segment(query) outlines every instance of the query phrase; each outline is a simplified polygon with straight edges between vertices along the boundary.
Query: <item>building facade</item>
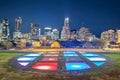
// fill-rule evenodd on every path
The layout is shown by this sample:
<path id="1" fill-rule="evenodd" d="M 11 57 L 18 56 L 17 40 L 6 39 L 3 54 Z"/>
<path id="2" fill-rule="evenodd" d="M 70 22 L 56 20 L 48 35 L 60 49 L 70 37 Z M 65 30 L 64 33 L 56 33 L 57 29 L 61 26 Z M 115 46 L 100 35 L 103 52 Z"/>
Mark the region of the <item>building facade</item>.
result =
<path id="1" fill-rule="evenodd" d="M 62 41 L 66 41 L 66 40 L 70 39 L 70 31 L 69 22 L 69 18 L 65 18 L 64 23 L 64 25 L 61 32 L 61 39 Z"/>
<path id="2" fill-rule="evenodd" d="M 52 38 L 52 28 L 50 27 L 45 27 L 44 30 L 44 37 L 45 35 L 47 40 L 51 40 Z"/>
<path id="3" fill-rule="evenodd" d="M 10 34 L 9 23 L 8 19 L 4 19 L 1 23 L 0 21 L 0 42 L 3 41 L 8 41 L 10 38 Z"/>
<path id="4" fill-rule="evenodd" d="M 40 26 L 38 24 L 34 24 L 32 23 L 31 22 L 30 27 L 31 38 L 32 40 L 35 39 L 40 39 L 41 31 Z"/>
<path id="5" fill-rule="evenodd" d="M 78 41 L 93 41 L 95 37 L 93 34 L 92 36 L 92 34 L 89 29 L 90 28 L 81 27 L 77 32 L 76 37 Z"/>
<path id="6" fill-rule="evenodd" d="M 52 35 L 50 36 L 52 36 L 52 40 L 58 40 L 59 38 L 59 31 L 57 29 L 53 29 L 52 31 Z"/>

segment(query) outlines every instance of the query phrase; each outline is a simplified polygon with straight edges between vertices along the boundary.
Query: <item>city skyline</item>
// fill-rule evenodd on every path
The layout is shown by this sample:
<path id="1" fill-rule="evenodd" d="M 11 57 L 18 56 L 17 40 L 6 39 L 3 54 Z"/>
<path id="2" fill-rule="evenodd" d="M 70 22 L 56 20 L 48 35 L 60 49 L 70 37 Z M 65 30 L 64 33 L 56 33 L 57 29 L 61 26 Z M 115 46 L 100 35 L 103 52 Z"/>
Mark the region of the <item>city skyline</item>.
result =
<path id="1" fill-rule="evenodd" d="M 0 5 L 1 6 L 0 9 L 1 10 L 0 17 L 1 21 L 4 18 L 8 18 L 10 22 L 10 28 L 11 32 L 15 31 L 15 18 L 20 17 L 23 19 L 22 24 L 22 32 L 26 32 L 30 31 L 30 27 L 29 29 L 30 23 L 36 23 L 40 25 L 41 30 L 45 29 L 44 28 L 44 27 L 51 26 L 52 28 L 56 28 L 61 31 L 62 29 L 64 18 L 69 17 L 70 21 L 70 29 L 72 30 L 76 29 L 77 31 L 81 27 L 83 26 L 89 28 L 93 34 L 94 34 L 98 37 L 100 37 L 101 32 L 111 29 L 120 29 L 120 11 L 119 7 L 120 7 L 119 3 L 120 1 L 116 0 L 104 0 L 96 1 L 92 0 L 92 1 L 87 0 L 83 1 L 77 0 L 39 0 L 17 0 L 19 1 L 13 0 L 1 0 Z M 98 29 L 100 30 L 97 30 Z"/>

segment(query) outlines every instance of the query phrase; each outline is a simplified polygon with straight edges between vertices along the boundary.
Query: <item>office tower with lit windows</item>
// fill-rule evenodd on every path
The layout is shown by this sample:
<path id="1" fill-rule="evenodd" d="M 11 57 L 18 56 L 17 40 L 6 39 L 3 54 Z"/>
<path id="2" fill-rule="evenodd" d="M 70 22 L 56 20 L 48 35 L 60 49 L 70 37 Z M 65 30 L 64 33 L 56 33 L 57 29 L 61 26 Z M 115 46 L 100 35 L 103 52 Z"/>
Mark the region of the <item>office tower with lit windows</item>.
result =
<path id="1" fill-rule="evenodd" d="M 21 28 L 22 21 L 21 17 L 19 17 L 15 19 L 16 26 L 15 27 L 15 32 L 13 34 L 13 39 L 15 43 L 20 42 L 21 38 L 22 38 L 22 34 L 20 30 Z"/>
<path id="2" fill-rule="evenodd" d="M 95 37 L 93 34 L 92 36 L 92 34 L 89 29 L 89 28 L 82 27 L 77 31 L 76 36 L 77 40 L 80 41 L 93 41 Z"/>
<path id="3" fill-rule="evenodd" d="M 0 41 L 8 41 L 10 38 L 10 34 L 9 23 L 8 19 L 4 19 L 0 24 Z"/>
<path id="4" fill-rule="evenodd" d="M 117 43 L 120 43 L 120 30 L 117 30 Z"/>
<path id="5" fill-rule="evenodd" d="M 40 26 L 38 24 L 34 24 L 32 23 L 31 22 L 30 27 L 31 38 L 32 40 L 36 39 L 34 40 L 38 39 L 36 40 L 40 39 L 40 35 L 41 31 Z"/>
<path id="6" fill-rule="evenodd" d="M 44 30 L 44 37 L 45 35 L 47 40 L 51 40 L 52 38 L 52 28 L 50 27 L 45 27 Z"/>
<path id="7" fill-rule="evenodd" d="M 116 36 L 115 35 L 115 31 L 113 30 L 107 30 L 109 31 L 105 31 L 101 33 L 101 39 L 109 42 L 114 41 Z"/>
<path id="8" fill-rule="evenodd" d="M 20 16 L 19 18 L 17 18 L 15 19 L 16 25 L 16 32 L 19 32 L 21 28 L 22 20 Z"/>
<path id="9" fill-rule="evenodd" d="M 58 40 L 59 38 L 59 31 L 57 29 L 53 29 L 52 31 L 52 35 L 51 36 L 52 40 Z"/>
<path id="10" fill-rule="evenodd" d="M 70 39 L 70 31 L 69 22 L 69 18 L 65 18 L 64 23 L 64 25 L 61 32 L 61 39 L 62 41 L 66 41 L 66 40 Z"/>

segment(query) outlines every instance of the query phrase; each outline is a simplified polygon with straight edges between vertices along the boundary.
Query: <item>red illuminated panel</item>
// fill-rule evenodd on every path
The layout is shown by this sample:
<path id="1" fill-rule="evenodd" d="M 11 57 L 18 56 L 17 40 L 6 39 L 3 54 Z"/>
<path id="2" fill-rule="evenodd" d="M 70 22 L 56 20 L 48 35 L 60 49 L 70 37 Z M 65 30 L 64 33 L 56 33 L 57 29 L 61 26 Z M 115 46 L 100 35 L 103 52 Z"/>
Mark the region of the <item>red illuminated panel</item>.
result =
<path id="1" fill-rule="evenodd" d="M 54 54 L 59 54 L 59 52 L 49 52 L 47 53 Z"/>
<path id="2" fill-rule="evenodd" d="M 41 60 L 43 61 L 58 61 L 58 58 L 52 58 L 46 57 Z"/>
<path id="3" fill-rule="evenodd" d="M 34 69 L 43 70 L 50 70 L 52 71 L 55 70 L 53 71 L 57 70 L 57 63 L 45 63 L 40 62 L 36 63 L 32 68 Z"/>

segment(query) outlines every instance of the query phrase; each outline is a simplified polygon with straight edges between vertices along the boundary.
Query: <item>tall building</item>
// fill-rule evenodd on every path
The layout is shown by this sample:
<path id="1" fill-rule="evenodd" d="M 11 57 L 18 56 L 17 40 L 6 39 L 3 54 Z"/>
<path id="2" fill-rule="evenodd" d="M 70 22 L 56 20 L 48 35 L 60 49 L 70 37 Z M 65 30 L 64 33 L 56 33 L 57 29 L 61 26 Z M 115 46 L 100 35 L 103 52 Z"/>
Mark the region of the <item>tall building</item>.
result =
<path id="1" fill-rule="evenodd" d="M 44 37 L 45 35 L 47 40 L 51 40 L 52 38 L 52 28 L 50 27 L 45 27 L 44 30 Z"/>
<path id="2" fill-rule="evenodd" d="M 57 29 L 53 29 L 52 32 L 52 36 L 51 34 L 52 40 L 58 40 L 59 38 L 59 31 Z"/>
<path id="3" fill-rule="evenodd" d="M 9 23 L 8 19 L 4 19 L 0 24 L 0 41 L 8 41 L 10 38 L 10 34 Z"/>
<path id="4" fill-rule="evenodd" d="M 95 36 L 93 35 L 92 34 L 89 29 L 90 28 L 81 27 L 77 32 L 76 37 L 78 41 L 93 41 L 93 40 Z"/>
<path id="5" fill-rule="evenodd" d="M 31 39 L 40 39 L 40 35 L 41 31 L 40 26 L 37 24 L 35 24 L 31 23 L 30 25 L 31 35 Z"/>
<path id="6" fill-rule="evenodd" d="M 101 33 L 101 39 L 109 42 L 117 40 L 115 38 L 115 31 L 113 30 L 107 30 L 109 31 L 105 31 Z"/>
<path id="7" fill-rule="evenodd" d="M 16 29 L 14 33 L 13 34 L 13 39 L 15 43 L 20 42 L 21 38 L 22 38 L 22 34 L 20 30 L 21 28 L 22 21 L 21 17 L 17 18 L 15 20 L 16 25 L 15 28 Z"/>
<path id="8" fill-rule="evenodd" d="M 61 32 L 61 39 L 62 41 L 66 41 L 66 40 L 70 39 L 70 31 L 69 22 L 69 18 L 65 18 L 64 23 L 64 25 Z"/>
<path id="9" fill-rule="evenodd" d="M 15 21 L 16 23 L 16 32 L 19 32 L 21 28 L 22 20 L 20 16 L 18 19 L 17 17 Z"/>
<path id="10" fill-rule="evenodd" d="M 117 43 L 120 43 L 120 30 L 117 30 Z"/>

